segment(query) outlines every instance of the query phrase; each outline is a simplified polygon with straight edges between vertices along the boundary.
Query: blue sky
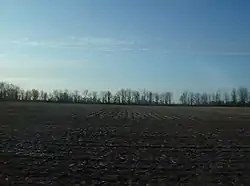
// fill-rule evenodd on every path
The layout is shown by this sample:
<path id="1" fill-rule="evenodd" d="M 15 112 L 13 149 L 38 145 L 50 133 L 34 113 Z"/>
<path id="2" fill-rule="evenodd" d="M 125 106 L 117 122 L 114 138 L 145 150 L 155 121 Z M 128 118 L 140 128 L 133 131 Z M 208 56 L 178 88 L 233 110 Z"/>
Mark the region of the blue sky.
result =
<path id="1" fill-rule="evenodd" d="M 233 87 L 243 86 L 250 87 L 250 77 L 250 23 L 250 2 L 246 0 L 237 1 L 233 0 L 160 0 L 154 1 L 148 0 L 54 0 L 0 0 L 0 76 L 1 80 L 13 82 L 25 88 L 38 88 L 49 90 L 56 88 L 103 90 L 108 89 L 113 90 L 129 87 L 135 89 L 146 88 L 155 91 L 166 91 L 179 92 L 183 90 L 204 91 L 213 91 L 219 88 L 227 89 Z"/>

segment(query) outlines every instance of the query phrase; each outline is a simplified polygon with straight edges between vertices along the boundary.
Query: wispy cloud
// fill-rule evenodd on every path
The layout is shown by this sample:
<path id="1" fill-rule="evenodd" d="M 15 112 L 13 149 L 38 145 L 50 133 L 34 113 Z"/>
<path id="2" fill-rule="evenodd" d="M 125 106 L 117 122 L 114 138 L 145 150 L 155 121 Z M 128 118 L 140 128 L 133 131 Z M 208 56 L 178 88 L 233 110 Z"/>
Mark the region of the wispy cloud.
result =
<path id="1" fill-rule="evenodd" d="M 112 48 L 99 48 L 96 50 L 103 52 L 115 52 L 116 50 Z"/>
<path id="2" fill-rule="evenodd" d="M 143 51 L 149 51 L 149 49 L 147 48 L 141 48 L 138 50 Z"/>
<path id="3" fill-rule="evenodd" d="M 190 54 L 199 55 L 214 55 L 229 56 L 250 56 L 250 52 L 190 52 Z"/>
<path id="4" fill-rule="evenodd" d="M 226 55 L 237 56 L 250 56 L 250 52 L 231 52 L 229 53 L 222 53 L 222 55 Z"/>
<path id="5" fill-rule="evenodd" d="M 245 51 L 240 53 L 240 50 L 235 50 L 232 48 L 223 47 L 223 46 L 218 49 L 218 47 L 212 48 L 211 49 L 212 45 L 203 49 L 198 47 L 198 45 L 194 47 L 185 47 L 172 45 L 166 46 L 165 45 L 161 48 L 156 47 L 158 43 L 152 43 L 148 41 L 144 42 L 133 40 L 124 40 L 112 38 L 85 37 L 70 36 L 60 40 L 46 40 L 40 41 L 36 40 L 32 40 L 26 37 L 18 40 L 13 40 L 8 43 L 15 45 L 24 45 L 32 47 L 56 48 L 65 49 L 80 49 L 84 51 L 93 51 L 110 53 L 115 52 L 149 52 L 156 51 L 164 55 L 174 54 L 175 55 L 210 55 L 233 56 L 250 56 L 250 52 Z M 3 54 L 0 54 L 0 57 L 3 57 Z M 165 49 L 168 48 L 168 50 Z"/>
<path id="6" fill-rule="evenodd" d="M 9 44 L 18 45 L 25 45 L 31 47 L 55 48 L 66 49 L 79 49 L 85 51 L 94 51 L 111 53 L 112 52 L 158 52 L 162 55 L 174 54 L 175 55 L 205 55 L 244 56 L 250 56 L 250 52 L 246 51 L 246 47 L 242 49 L 242 45 L 240 44 L 236 46 L 223 42 L 219 43 L 217 42 L 203 42 L 191 43 L 185 42 L 181 43 L 177 41 L 169 43 L 167 40 L 153 39 L 150 40 L 146 38 L 126 39 L 109 38 L 101 37 L 81 37 L 72 35 L 61 39 L 55 40 L 33 40 L 26 37 L 21 39 L 13 40 L 8 42 Z"/>
<path id="7" fill-rule="evenodd" d="M 68 42 L 56 41 L 40 41 L 26 40 L 20 39 L 22 40 L 14 40 L 9 43 L 13 44 L 24 45 L 35 47 L 40 47 L 57 48 L 69 48 L 78 47 L 82 47 L 84 46 L 83 43 L 79 44 L 79 43 Z"/>
<path id="8" fill-rule="evenodd" d="M 27 71 L 25 72 L 34 71 L 35 73 L 39 73 L 35 70 L 39 69 L 39 71 L 55 70 L 62 69 L 81 68 L 87 65 L 89 65 L 95 63 L 94 61 L 90 61 L 82 59 L 83 60 L 54 60 L 34 58 L 27 58 L 29 59 L 23 58 L 20 58 L 16 59 L 4 59 L 6 60 L 1 59 L 0 62 L 0 66 L 3 70 L 3 68 L 7 71 L 4 72 L 9 73 L 8 71 L 12 71 L 16 69 L 22 71 Z M 35 60 L 35 64 L 34 62 Z"/>
<path id="9" fill-rule="evenodd" d="M 167 50 L 163 50 L 163 54 L 165 54 L 165 55 L 170 53 L 171 52 Z"/>
<path id="10" fill-rule="evenodd" d="M 15 45 L 24 45 L 32 47 L 36 47 L 55 48 L 69 48 L 73 49 L 75 48 L 79 48 L 83 50 L 94 50 L 104 52 L 113 52 L 118 51 L 122 52 L 135 51 L 149 51 L 148 47 L 149 43 L 142 42 L 133 40 L 122 40 L 113 38 L 109 38 L 87 37 L 80 37 L 70 36 L 66 38 L 61 40 L 45 40 L 41 41 L 37 40 L 32 40 L 28 38 L 24 38 L 10 41 L 9 43 Z"/>
<path id="11" fill-rule="evenodd" d="M 135 49 L 132 48 L 120 48 L 121 51 L 131 51 Z"/>
<path id="12" fill-rule="evenodd" d="M 79 38 L 72 36 L 71 35 L 68 39 L 57 41 L 36 41 L 25 38 L 17 40 L 13 40 L 9 43 L 13 44 L 26 45 L 36 47 L 42 47 L 61 48 L 88 48 L 86 47 L 99 48 L 101 47 L 106 48 L 112 48 L 110 47 L 117 49 L 126 47 L 130 47 L 135 44 L 135 42 L 131 40 L 121 40 L 110 38 L 101 38 L 87 37 L 83 37 Z"/>

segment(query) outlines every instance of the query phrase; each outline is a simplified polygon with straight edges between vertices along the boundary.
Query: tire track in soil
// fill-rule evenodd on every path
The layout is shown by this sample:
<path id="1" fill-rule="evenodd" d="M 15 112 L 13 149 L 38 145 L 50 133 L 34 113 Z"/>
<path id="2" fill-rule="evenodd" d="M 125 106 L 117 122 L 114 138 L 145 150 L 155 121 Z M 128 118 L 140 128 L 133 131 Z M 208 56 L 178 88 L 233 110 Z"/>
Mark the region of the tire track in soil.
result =
<path id="1" fill-rule="evenodd" d="M 149 113 L 146 112 L 137 112 L 137 117 L 139 121 L 141 121 L 150 120 L 151 116 L 147 114 Z"/>
<path id="2" fill-rule="evenodd" d="M 178 113 L 178 112 L 171 110 L 173 111 L 167 110 L 167 112 L 163 110 L 165 109 L 160 110 L 159 108 L 152 108 L 150 113 L 150 115 L 157 120 L 162 121 L 170 121 L 172 120 L 177 122 L 181 120 L 182 119 L 184 118 L 180 117 L 183 115 L 179 114 Z"/>
<path id="3" fill-rule="evenodd" d="M 112 112 L 112 114 L 110 116 L 112 120 L 117 120 L 117 117 L 120 111 L 119 110 L 117 111 Z"/>
<path id="4" fill-rule="evenodd" d="M 133 111 L 132 114 L 132 120 L 139 121 L 140 120 L 140 116 L 139 112 Z"/>
<path id="5" fill-rule="evenodd" d="M 126 109 L 121 109 L 119 113 L 120 114 L 118 114 L 116 119 L 119 120 L 124 121 L 128 119 L 128 114 Z"/>
<path id="6" fill-rule="evenodd" d="M 86 116 L 86 119 L 99 119 L 100 115 L 104 112 L 104 109 L 100 109 L 99 111 L 95 112 L 95 111 L 91 113 Z"/>
<path id="7" fill-rule="evenodd" d="M 175 126 L 173 129 L 175 128 L 176 132 L 182 134 L 180 135 L 185 135 L 185 132 L 190 133 L 192 133 L 193 132 L 195 127 L 199 126 L 199 128 L 206 125 L 206 121 L 203 118 L 191 115 L 190 116 L 190 111 L 188 112 L 183 112 L 180 108 L 180 111 L 177 110 L 179 109 L 173 108 L 169 108 L 166 112 L 164 109 L 160 110 L 159 109 L 155 111 L 157 113 L 162 116 L 163 116 L 163 121 L 167 122 L 165 123 L 170 123 Z M 194 135 L 200 135 L 200 133 L 196 134 Z M 178 129 L 180 130 L 177 130 Z"/>
<path id="8" fill-rule="evenodd" d="M 153 120 L 158 120 L 159 121 L 163 119 L 163 117 L 157 113 L 155 112 L 149 112 L 148 114 L 151 118 Z"/>

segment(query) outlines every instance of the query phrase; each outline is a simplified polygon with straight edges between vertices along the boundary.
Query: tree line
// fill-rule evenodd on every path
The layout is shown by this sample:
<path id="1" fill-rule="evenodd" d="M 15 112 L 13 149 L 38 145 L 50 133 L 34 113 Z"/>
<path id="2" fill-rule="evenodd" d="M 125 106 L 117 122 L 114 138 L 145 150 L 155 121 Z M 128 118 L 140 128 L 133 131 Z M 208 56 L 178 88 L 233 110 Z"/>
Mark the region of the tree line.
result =
<path id="1" fill-rule="evenodd" d="M 223 92 L 219 91 L 212 93 L 205 93 L 207 92 L 200 93 L 196 93 L 188 91 L 184 91 L 181 95 L 178 103 L 174 103 L 173 94 L 172 92 L 162 92 L 164 93 L 153 92 L 145 89 L 141 91 L 128 89 L 121 89 L 115 93 L 111 93 L 111 91 L 103 91 L 99 92 L 86 90 L 82 92 L 75 90 L 76 91 L 62 90 L 55 90 L 51 92 L 47 92 L 42 90 L 33 89 L 29 90 L 25 90 L 11 83 L 1 82 L 0 85 L 0 101 L 33 101 L 48 102 L 71 103 L 98 104 L 117 104 L 140 105 L 176 105 L 199 106 L 250 106 L 250 93 L 247 88 L 241 87 L 237 89 L 233 88 L 231 92 Z"/>

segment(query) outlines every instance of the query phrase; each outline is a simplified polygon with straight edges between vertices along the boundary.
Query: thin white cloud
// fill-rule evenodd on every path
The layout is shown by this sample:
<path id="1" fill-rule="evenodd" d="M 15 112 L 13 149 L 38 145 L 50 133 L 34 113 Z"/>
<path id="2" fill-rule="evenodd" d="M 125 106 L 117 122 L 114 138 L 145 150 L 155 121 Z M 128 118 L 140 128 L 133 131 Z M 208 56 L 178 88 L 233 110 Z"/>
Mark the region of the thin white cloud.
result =
<path id="1" fill-rule="evenodd" d="M 77 38 L 74 36 L 69 36 L 69 39 L 74 40 Z"/>
<path id="2" fill-rule="evenodd" d="M 78 38 L 74 36 L 69 36 L 68 38 L 64 40 L 54 41 L 50 40 L 44 41 L 38 41 L 32 40 L 28 38 L 24 38 L 17 40 L 13 40 L 9 42 L 10 44 L 17 45 L 24 45 L 32 47 L 37 47 L 58 48 L 79 48 L 85 50 L 94 50 L 106 52 L 117 51 L 127 51 L 140 50 L 145 51 L 149 49 L 143 48 L 141 49 L 137 46 L 136 48 L 136 42 L 133 40 L 122 40 L 111 38 L 105 38 L 85 37 L 80 37 Z"/>
<path id="3" fill-rule="evenodd" d="M 117 42 L 120 44 L 127 45 L 134 45 L 135 43 L 135 41 L 131 40 L 129 41 L 121 41 Z"/>
<path id="4" fill-rule="evenodd" d="M 13 40 L 9 42 L 12 44 L 21 44 L 20 40 Z"/>
<path id="5" fill-rule="evenodd" d="M 138 50 L 143 51 L 149 51 L 149 49 L 147 48 L 141 48 Z"/>
<path id="6" fill-rule="evenodd" d="M 95 62 L 82 59 L 84 60 L 55 60 L 41 59 L 37 59 L 22 57 L 24 58 L 12 59 L 4 59 L 6 60 L 1 59 L 0 62 L 0 68 L 3 72 L 1 74 L 5 73 L 7 76 L 10 72 L 11 73 L 17 74 L 22 71 L 40 73 L 35 70 L 40 69 L 38 70 L 42 72 L 44 71 L 45 73 L 48 69 L 51 70 L 66 69 L 83 67 L 94 63 Z M 33 60 L 34 61 L 36 62 L 34 64 Z"/>
<path id="7" fill-rule="evenodd" d="M 192 52 L 189 54 L 202 55 L 216 55 L 231 56 L 250 56 L 250 52 Z"/>
<path id="8" fill-rule="evenodd" d="M 9 43 L 13 44 L 24 45 L 35 47 L 40 47 L 57 48 L 69 48 L 78 47 L 82 47 L 85 45 L 82 43 L 78 43 L 66 42 L 56 41 L 58 42 L 52 41 L 34 41 L 28 40 L 30 41 L 18 40 L 14 40 Z"/>
<path id="9" fill-rule="evenodd" d="M 110 48 L 98 48 L 98 51 L 105 52 L 115 52 L 117 50 Z"/>
<path id="10" fill-rule="evenodd" d="M 119 41 L 115 39 L 109 38 L 103 38 L 86 37 L 78 39 L 79 42 L 82 43 L 90 45 L 96 45 L 100 46 L 101 45 L 108 46 L 106 45 L 111 46 L 113 46 L 119 44 Z"/>
<path id="11" fill-rule="evenodd" d="M 164 50 L 163 53 L 164 54 L 168 54 L 171 53 L 167 50 Z"/>
<path id="12" fill-rule="evenodd" d="M 131 51 L 135 49 L 132 48 L 120 48 L 121 51 Z"/>
<path id="13" fill-rule="evenodd" d="M 232 52 L 230 53 L 222 53 L 222 55 L 226 55 L 239 56 L 250 56 L 250 52 Z"/>

